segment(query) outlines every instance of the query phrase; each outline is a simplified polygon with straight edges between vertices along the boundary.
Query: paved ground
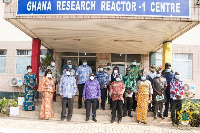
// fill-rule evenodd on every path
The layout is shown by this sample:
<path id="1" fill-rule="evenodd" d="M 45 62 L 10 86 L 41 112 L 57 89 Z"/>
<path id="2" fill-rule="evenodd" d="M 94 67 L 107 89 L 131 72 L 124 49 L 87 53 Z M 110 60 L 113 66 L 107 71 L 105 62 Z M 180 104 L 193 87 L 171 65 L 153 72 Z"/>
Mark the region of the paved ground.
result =
<path id="1" fill-rule="evenodd" d="M 111 115 L 110 114 L 111 111 L 107 108 L 106 110 L 98 109 L 97 112 L 97 118 L 98 122 L 96 123 L 91 120 L 85 123 L 85 109 L 77 109 L 77 102 L 75 102 L 74 107 L 74 113 L 71 122 L 66 121 L 68 120 L 62 121 L 60 119 L 61 104 L 60 99 L 53 103 L 54 108 L 55 116 L 52 120 L 39 120 L 39 113 L 41 101 L 36 101 L 36 111 L 24 111 L 20 108 L 20 115 L 16 117 L 12 116 L 13 117 L 1 117 L 0 124 L 0 133 L 13 133 L 20 132 L 20 133 L 24 132 L 29 133 L 34 132 L 41 133 L 39 132 L 50 133 L 60 133 L 64 132 L 79 133 L 89 133 L 87 132 L 96 133 L 103 133 L 107 132 L 120 133 L 131 133 L 135 132 L 144 133 L 154 133 L 152 132 L 161 133 L 196 133 L 200 133 L 200 127 L 192 128 L 189 130 L 181 130 L 175 126 L 172 126 L 170 118 L 163 120 L 160 119 L 154 120 L 151 113 L 148 114 L 148 124 L 144 125 L 145 124 L 138 125 L 136 121 L 136 116 L 135 112 L 131 112 L 135 116 L 132 118 L 126 117 L 121 120 L 123 121 L 119 124 L 116 122 L 112 124 L 110 122 Z"/>

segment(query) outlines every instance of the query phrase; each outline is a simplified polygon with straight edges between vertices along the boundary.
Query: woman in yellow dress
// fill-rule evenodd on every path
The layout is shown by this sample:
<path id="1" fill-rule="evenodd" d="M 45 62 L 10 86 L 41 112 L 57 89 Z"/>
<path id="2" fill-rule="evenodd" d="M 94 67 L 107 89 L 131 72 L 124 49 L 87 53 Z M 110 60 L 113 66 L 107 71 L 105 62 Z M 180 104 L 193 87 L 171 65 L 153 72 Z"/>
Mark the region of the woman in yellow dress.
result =
<path id="1" fill-rule="evenodd" d="M 50 119 L 54 117 L 54 114 L 52 105 L 53 95 L 55 91 L 55 87 L 54 80 L 52 77 L 52 73 L 50 69 L 48 69 L 48 71 L 47 69 L 43 78 L 40 83 L 40 87 L 39 87 L 38 91 L 41 92 L 42 96 L 42 103 L 40 113 L 40 119 Z"/>
<path id="2" fill-rule="evenodd" d="M 138 80 L 135 91 L 135 98 L 137 102 L 137 120 L 140 125 L 141 121 L 142 123 L 147 124 L 147 116 L 149 101 L 151 101 L 151 94 L 152 96 L 151 91 L 152 87 L 151 86 L 151 82 L 148 80 L 146 80 L 146 75 L 147 74 L 143 73 L 140 80 Z"/>

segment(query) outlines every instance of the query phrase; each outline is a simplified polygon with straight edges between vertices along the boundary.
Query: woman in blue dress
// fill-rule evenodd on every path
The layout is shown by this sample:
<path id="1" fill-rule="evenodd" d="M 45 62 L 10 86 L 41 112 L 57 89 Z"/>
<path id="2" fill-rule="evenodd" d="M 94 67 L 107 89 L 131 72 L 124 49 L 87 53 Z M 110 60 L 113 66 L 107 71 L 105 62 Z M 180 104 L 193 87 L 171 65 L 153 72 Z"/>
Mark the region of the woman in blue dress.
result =
<path id="1" fill-rule="evenodd" d="M 37 78 L 35 74 L 33 73 L 32 72 L 32 66 L 27 66 L 27 71 L 28 73 L 24 75 L 24 88 L 25 92 L 24 99 L 24 110 L 26 111 L 30 111 L 35 110 L 34 97 L 34 89 L 36 86 L 37 82 Z"/>

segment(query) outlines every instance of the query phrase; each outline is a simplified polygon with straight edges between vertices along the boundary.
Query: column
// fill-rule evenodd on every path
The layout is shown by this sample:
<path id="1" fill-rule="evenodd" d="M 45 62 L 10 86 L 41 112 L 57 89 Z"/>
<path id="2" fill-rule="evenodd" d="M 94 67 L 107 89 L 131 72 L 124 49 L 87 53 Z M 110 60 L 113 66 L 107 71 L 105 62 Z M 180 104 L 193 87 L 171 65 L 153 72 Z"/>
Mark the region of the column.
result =
<path id="1" fill-rule="evenodd" d="M 171 64 L 172 66 L 172 43 L 168 41 L 167 41 L 163 43 L 163 48 L 162 63 L 162 68 L 165 69 L 165 63 L 167 63 L 167 62 Z"/>
<path id="2" fill-rule="evenodd" d="M 32 53 L 31 60 L 32 72 L 36 74 L 37 76 L 37 81 L 39 84 L 39 73 L 40 59 L 40 54 L 41 40 L 37 38 L 33 38 L 32 43 Z M 38 86 L 37 87 L 38 89 Z"/>

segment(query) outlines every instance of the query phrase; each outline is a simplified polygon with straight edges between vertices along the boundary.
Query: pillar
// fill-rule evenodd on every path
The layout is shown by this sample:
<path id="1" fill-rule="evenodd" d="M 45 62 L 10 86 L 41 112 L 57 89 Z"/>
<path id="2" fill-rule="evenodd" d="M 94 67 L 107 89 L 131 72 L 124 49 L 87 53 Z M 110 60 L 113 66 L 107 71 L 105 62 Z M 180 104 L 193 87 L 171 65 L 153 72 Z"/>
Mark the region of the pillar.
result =
<path id="1" fill-rule="evenodd" d="M 36 74 L 38 83 L 39 83 L 39 73 L 40 59 L 40 54 L 41 40 L 37 38 L 34 38 L 32 41 L 32 53 L 31 60 L 32 72 Z M 38 86 L 37 87 L 38 89 Z"/>
<path id="2" fill-rule="evenodd" d="M 165 63 L 167 63 L 167 62 L 171 64 L 172 64 L 172 43 L 168 41 L 166 42 L 163 43 L 163 48 L 162 63 L 162 68 L 165 69 Z"/>

